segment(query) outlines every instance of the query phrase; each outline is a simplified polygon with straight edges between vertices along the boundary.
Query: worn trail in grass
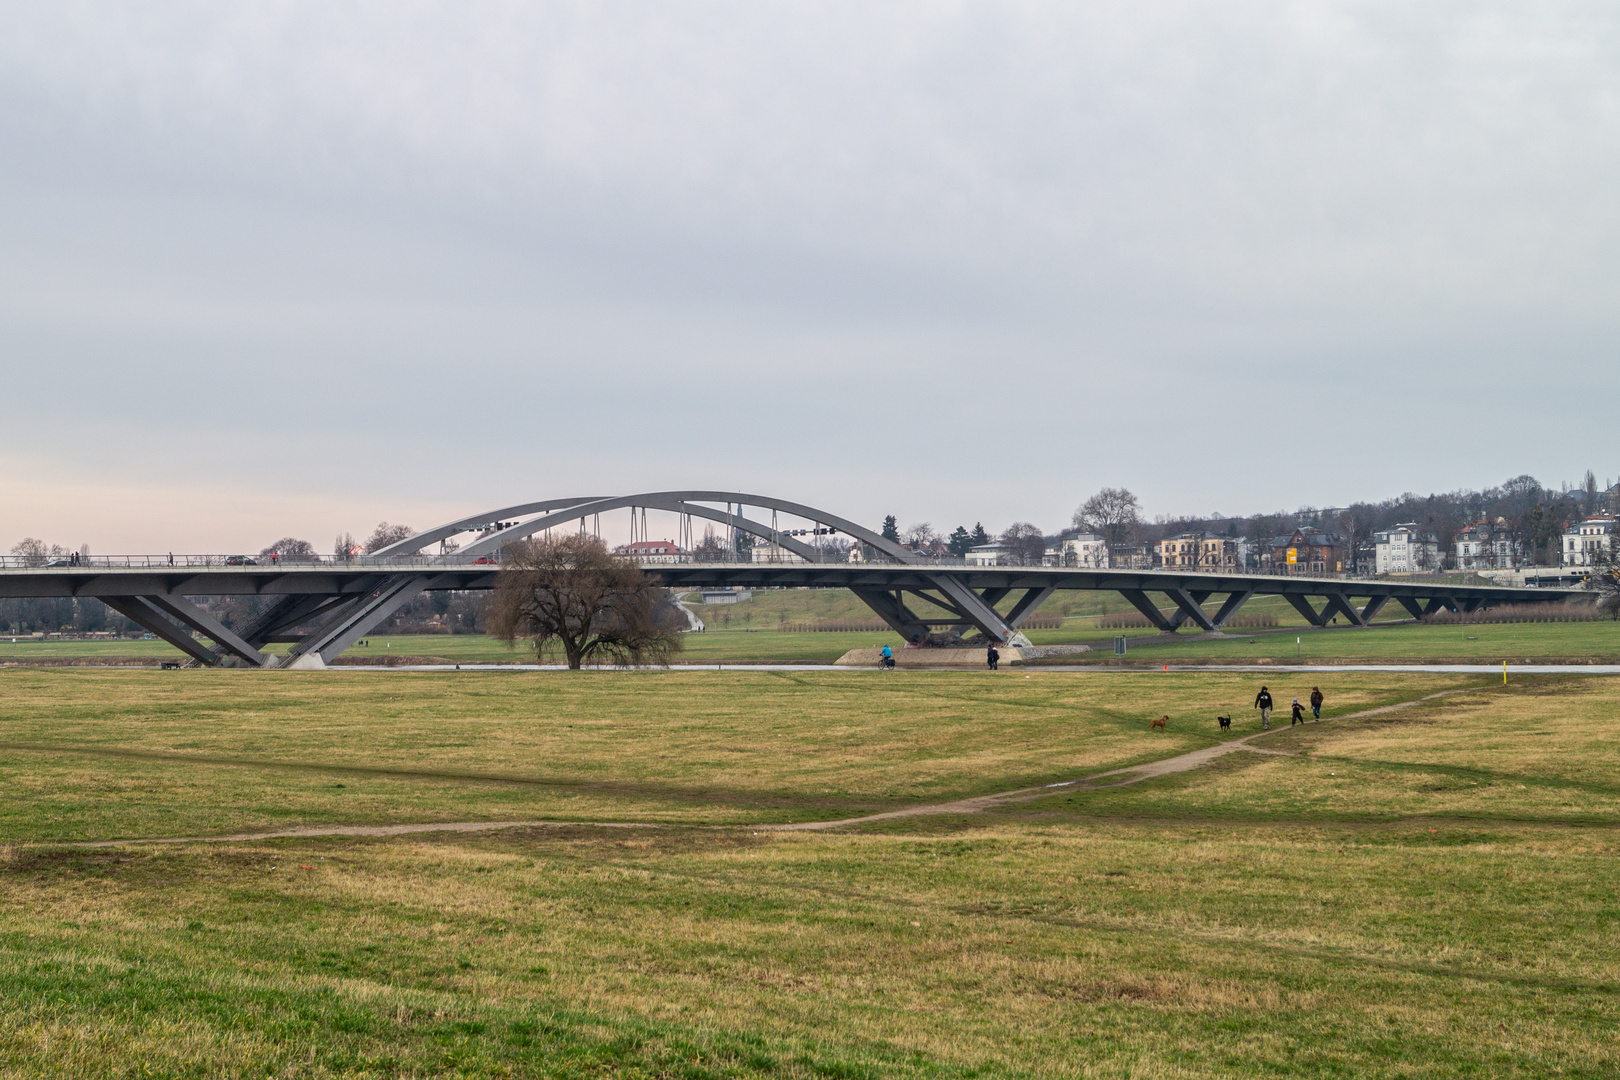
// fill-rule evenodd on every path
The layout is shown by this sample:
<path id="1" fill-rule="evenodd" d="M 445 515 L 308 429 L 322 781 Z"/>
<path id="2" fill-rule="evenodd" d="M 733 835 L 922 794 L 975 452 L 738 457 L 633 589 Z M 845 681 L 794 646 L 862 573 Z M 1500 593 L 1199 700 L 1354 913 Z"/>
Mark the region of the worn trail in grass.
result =
<path id="1" fill-rule="evenodd" d="M 21 798 L 0 803 L 0 834 L 13 840 L 66 841 L 278 831 L 297 825 L 377 825 L 476 820 L 614 820 L 731 824 L 828 820 L 989 794 L 1142 763 L 1220 742 L 1213 716 L 1250 702 L 1258 684 L 1250 677 L 1150 673 L 1112 677 L 880 673 L 400 673 L 383 680 L 270 672 L 6 671 L 0 679 L 0 774 Z M 1329 714 L 1404 700 L 1423 692 L 1471 683 L 1474 677 L 1361 674 L 1334 681 Z M 1174 718 L 1170 732 L 1147 733 L 1146 718 L 1167 713 Z M 1272 680 L 1279 693 L 1307 693 L 1310 683 Z"/>
<path id="2" fill-rule="evenodd" d="M 1052 782 L 1036 788 L 1025 788 L 858 817 L 784 824 L 751 823 L 756 828 L 782 830 L 820 830 L 921 816 L 978 813 L 997 807 L 1047 797 L 1056 789 L 1124 786 L 1201 767 L 1230 752 L 1245 750 L 1263 753 L 1286 753 L 1254 747 L 1252 742 L 1273 733 L 1261 731 L 1186 753 L 1079 778 Z M 121 840 L 90 841 L 71 846 L 102 847 L 131 842 L 190 843 L 241 842 L 300 837 L 339 836 L 365 837 L 392 836 L 426 832 L 479 832 L 518 828 L 559 827 L 565 824 L 604 827 L 618 827 L 632 824 L 645 827 L 647 823 L 532 821 L 414 823 L 383 826 L 306 826 L 274 831 L 186 837 L 132 837 Z M 1350 720 L 1380 715 L 1460 692 L 1455 689 L 1435 692 L 1422 697 L 1345 715 L 1339 719 Z M 171 761 L 175 756 L 123 751 L 91 751 L 122 756 L 144 756 Z M 46 749 L 39 746 L 0 745 L 0 749 Z M 439 777 L 445 774 L 425 773 L 419 775 Z M 225 763 L 244 764 L 232 758 Z M 222 763 L 215 759 L 207 759 L 210 764 Z"/>
<path id="3" fill-rule="evenodd" d="M 1293 623 L 1301 620 L 1280 598 L 1255 599 L 1245 610 L 1272 609 L 1281 615 L 1281 628 L 1275 632 L 1234 629 L 1221 639 L 1194 635 L 1162 636 L 1150 629 L 1102 629 L 1089 620 L 1065 623 L 1062 628 L 1033 630 L 1028 634 L 1035 644 L 1089 643 L 1099 650 L 1099 658 L 1111 655 L 1113 636 L 1130 638 L 1130 657 L 1147 662 L 1393 662 L 1620 662 L 1620 622 L 1609 620 L 1558 623 L 1446 624 L 1379 623 L 1371 628 L 1336 627 L 1319 630 Z M 704 633 L 684 635 L 683 662 L 701 664 L 794 663 L 830 664 L 852 648 L 904 645 L 899 636 L 888 632 L 790 633 L 778 629 L 775 617 L 747 629 L 714 627 Z M 377 635 L 345 654 L 348 660 L 371 662 L 404 656 L 435 659 L 447 663 L 513 663 L 533 660 L 533 653 L 478 635 Z M 183 654 L 164 643 L 143 641 L 23 641 L 15 645 L 0 637 L 0 666 L 133 657 L 181 659 Z M 791 590 L 760 595 L 752 604 L 792 604 Z M 815 605 L 824 604 L 831 594 L 816 590 Z"/>
<path id="4" fill-rule="evenodd" d="M 1459 677 L 1376 676 L 1323 684 L 1335 722 L 1271 732 L 1261 753 L 1226 753 L 1199 767 L 1118 785 L 1078 784 L 976 811 L 875 820 L 831 830 L 776 831 L 750 822 L 823 820 L 866 803 L 882 813 L 1088 776 L 1220 747 L 1214 711 L 1243 714 L 1256 680 L 1227 675 L 858 677 L 676 676 L 411 676 L 426 707 L 395 700 L 397 680 L 263 681 L 201 671 L 193 681 L 77 673 L 0 673 L 4 737 L 64 752 L 0 751 L 5 847 L 0 862 L 0 1077 L 41 1075 L 888 1078 L 1025 1077 L 1609 1077 L 1619 1072 L 1620 974 L 1612 867 L 1620 852 L 1620 785 L 1615 779 L 1620 677 L 1523 679 L 1506 688 Z M 73 848 L 38 842 L 169 834 L 203 818 L 343 826 L 357 785 L 381 827 L 501 824 L 500 829 Z M 493 774 L 584 783 L 575 811 L 608 804 L 607 828 L 495 810 L 555 805 L 547 784 L 482 779 Z M 616 777 L 678 785 L 688 802 L 589 792 L 590 783 Z M 471 779 L 333 774 L 314 767 L 374 761 L 387 768 L 466 773 Z M 729 800 L 781 787 L 771 814 Z M 1270 686 L 1284 700 L 1302 692 L 1277 671 Z M 664 819 L 637 824 L 627 811 L 652 804 Z M 1171 732 L 1148 734 L 1146 718 L 1170 712 Z M 246 764 L 199 764 L 186 755 L 242 758 Z"/>

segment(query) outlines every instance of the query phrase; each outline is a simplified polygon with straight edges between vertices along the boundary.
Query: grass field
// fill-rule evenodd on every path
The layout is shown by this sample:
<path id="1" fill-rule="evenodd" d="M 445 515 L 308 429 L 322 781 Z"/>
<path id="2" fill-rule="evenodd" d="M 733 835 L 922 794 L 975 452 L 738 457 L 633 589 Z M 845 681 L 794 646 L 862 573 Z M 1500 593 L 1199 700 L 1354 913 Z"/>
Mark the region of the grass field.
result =
<path id="1" fill-rule="evenodd" d="M 12 1076 L 1241 1077 L 1615 1076 L 1620 973 L 1612 867 L 1620 846 L 1620 783 L 1615 777 L 1620 678 L 1519 678 L 1506 687 L 1463 676 L 1345 674 L 1323 682 L 1330 717 L 1448 689 L 1460 692 L 1397 712 L 1279 732 L 1206 768 L 1120 788 L 1070 789 L 987 813 L 901 819 L 821 833 L 762 831 L 765 823 L 819 820 L 1043 783 L 1213 744 L 1213 712 L 1230 708 L 1247 734 L 1256 680 L 1212 673 L 292 673 L 0 670 L 0 986 L 0 1076 Z M 557 824 L 488 832 L 70 848 L 65 842 L 311 825 L 538 819 Z M 1270 684 L 1286 700 L 1310 685 L 1279 670 Z M 1148 734 L 1146 716 L 1170 713 L 1169 732 Z"/>
<path id="2" fill-rule="evenodd" d="M 1274 632 L 1234 632 L 1223 638 L 1189 638 L 1180 641 L 1144 634 L 1133 640 L 1127 655 L 1146 662 L 1165 660 L 1184 663 L 1283 662 L 1383 661 L 1536 662 L 1620 662 L 1620 622 L 1602 620 L 1589 622 L 1456 625 L 1420 624 Z"/>
<path id="3" fill-rule="evenodd" d="M 1273 632 L 1236 632 L 1225 639 L 1165 639 L 1150 631 L 1099 631 L 1080 625 L 1028 633 L 1035 644 L 1091 643 L 1109 658 L 1116 633 L 1132 639 L 1128 659 L 1144 663 L 1321 662 L 1327 661 L 1620 662 L 1620 623 L 1607 620 L 1575 623 L 1454 625 L 1408 624 L 1312 631 L 1302 628 Z M 832 663 L 850 649 L 890 644 L 900 648 L 903 640 L 891 633 L 794 633 L 771 630 L 712 630 L 682 636 L 684 648 L 676 663 Z M 396 655 L 431 658 L 453 663 L 532 663 L 533 651 L 522 645 L 514 648 L 480 635 L 377 635 L 345 654 L 361 661 Z M 181 654 L 161 641 L 10 643 L 0 638 L 0 664 L 124 657 L 179 658 Z"/>
<path id="4" fill-rule="evenodd" d="M 705 605 L 695 602 L 689 605 L 712 630 L 773 630 L 783 623 L 833 622 L 876 619 L 871 609 L 846 588 L 763 590 L 751 593 L 751 599 L 730 605 Z M 1135 613 L 1136 609 L 1116 592 L 1076 590 L 1056 592 L 1038 608 L 1042 616 L 1061 616 L 1075 627 L 1095 631 L 1097 619 L 1108 614 Z M 1281 597 L 1261 596 L 1252 599 L 1243 607 L 1243 614 L 1271 614 L 1282 625 L 1308 625 L 1301 615 Z M 925 616 L 949 614 L 914 597 L 907 599 L 917 613 Z M 1011 610 L 1021 595 L 1015 592 L 997 602 L 996 607 L 1004 613 Z M 1382 615 L 1391 621 L 1405 618 L 1404 610 L 1397 608 Z M 1219 607 L 1219 598 L 1206 606 L 1212 612 Z"/>

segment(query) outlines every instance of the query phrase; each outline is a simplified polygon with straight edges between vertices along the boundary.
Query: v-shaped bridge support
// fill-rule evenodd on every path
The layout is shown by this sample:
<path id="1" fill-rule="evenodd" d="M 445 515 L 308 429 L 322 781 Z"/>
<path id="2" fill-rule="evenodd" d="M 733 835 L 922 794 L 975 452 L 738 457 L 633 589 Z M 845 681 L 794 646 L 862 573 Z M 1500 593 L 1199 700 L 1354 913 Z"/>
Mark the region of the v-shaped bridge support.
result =
<path id="1" fill-rule="evenodd" d="M 853 586 L 851 590 L 899 634 L 913 644 L 945 644 L 960 641 L 965 633 L 975 631 L 987 642 L 1002 644 L 1029 644 L 1019 627 L 1055 589 L 1047 585 L 1026 588 L 1007 613 L 998 612 L 996 605 L 1018 589 L 999 587 L 977 592 L 952 575 L 921 572 L 922 584 L 895 589 Z M 906 594 L 910 594 L 949 614 L 943 617 L 920 616 L 906 604 Z"/>

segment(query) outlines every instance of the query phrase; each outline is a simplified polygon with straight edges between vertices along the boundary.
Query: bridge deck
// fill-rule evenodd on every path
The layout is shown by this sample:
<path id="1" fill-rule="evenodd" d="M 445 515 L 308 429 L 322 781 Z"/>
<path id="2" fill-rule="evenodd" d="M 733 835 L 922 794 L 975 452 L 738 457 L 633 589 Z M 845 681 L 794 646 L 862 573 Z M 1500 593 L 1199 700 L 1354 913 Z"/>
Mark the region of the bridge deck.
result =
<path id="1" fill-rule="evenodd" d="M 1245 591 L 1263 595 L 1446 598 L 1479 600 L 1494 604 L 1590 598 L 1591 594 L 1579 589 L 1447 584 L 1395 579 L 1316 578 L 1300 576 L 1030 567 L 981 567 L 956 564 L 840 563 L 683 563 L 643 563 L 644 571 L 673 587 L 814 587 L 900 589 L 933 588 L 938 578 L 949 577 L 977 589 L 1031 589 L 1128 591 L 1161 591 L 1170 588 L 1217 593 Z M 99 566 L 0 568 L 0 597 L 91 597 L 162 594 L 171 596 L 340 594 L 367 591 L 381 579 L 406 574 L 428 576 L 427 590 L 487 590 L 494 586 L 498 566 L 423 560 L 366 562 L 264 566 Z"/>
<path id="2" fill-rule="evenodd" d="M 1253 596 L 1280 595 L 1314 626 L 1342 619 L 1364 627 L 1392 602 L 1416 618 L 1442 610 L 1471 611 L 1498 604 L 1557 601 L 1592 595 L 1579 590 L 1290 576 L 1035 567 L 987 567 L 935 561 L 852 521 L 797 502 L 742 492 L 688 490 L 522 503 L 457 519 L 362 557 L 252 566 L 244 556 L 103 556 L 30 567 L 0 555 L 0 597 L 93 597 L 204 663 L 322 666 L 426 590 L 489 590 L 497 582 L 500 553 L 518 541 L 557 528 L 597 526 L 603 513 L 628 509 L 634 533 L 646 538 L 648 509 L 676 514 L 682 535 L 689 537 L 694 519 L 723 527 L 728 547 L 748 536 L 797 558 L 787 562 L 642 562 L 645 571 L 672 587 L 828 587 L 849 589 L 910 643 L 949 644 L 971 629 L 983 641 L 1022 641 L 1018 628 L 1055 590 L 1115 590 L 1160 631 L 1174 632 L 1187 622 L 1204 631 L 1219 630 Z M 272 598 L 246 627 L 226 627 L 187 597 L 231 595 Z M 822 562 L 823 546 L 801 539 L 838 534 L 885 561 Z M 907 605 L 918 598 L 949 613 L 951 618 L 925 618 Z M 272 641 L 295 643 L 284 660 L 263 650 Z M 461 543 L 454 556 L 429 557 L 423 549 Z M 779 514 L 808 523 L 809 528 L 779 528 Z M 749 508 L 769 511 L 769 519 L 749 517 Z M 1216 612 L 1204 605 L 1222 593 Z M 1168 610 L 1149 593 L 1163 594 Z"/>

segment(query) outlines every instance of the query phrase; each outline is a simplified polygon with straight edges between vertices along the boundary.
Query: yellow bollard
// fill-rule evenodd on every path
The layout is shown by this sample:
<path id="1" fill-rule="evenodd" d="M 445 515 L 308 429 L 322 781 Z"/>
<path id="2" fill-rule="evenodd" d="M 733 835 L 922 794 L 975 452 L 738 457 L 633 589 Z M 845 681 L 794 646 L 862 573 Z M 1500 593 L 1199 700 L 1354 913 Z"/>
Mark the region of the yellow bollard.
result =
<path id="1" fill-rule="evenodd" d="M 1507 685 L 1508 680 L 1507 671 L 1507 663 L 1504 659 L 1503 666 L 1503 680 L 1504 686 Z"/>

